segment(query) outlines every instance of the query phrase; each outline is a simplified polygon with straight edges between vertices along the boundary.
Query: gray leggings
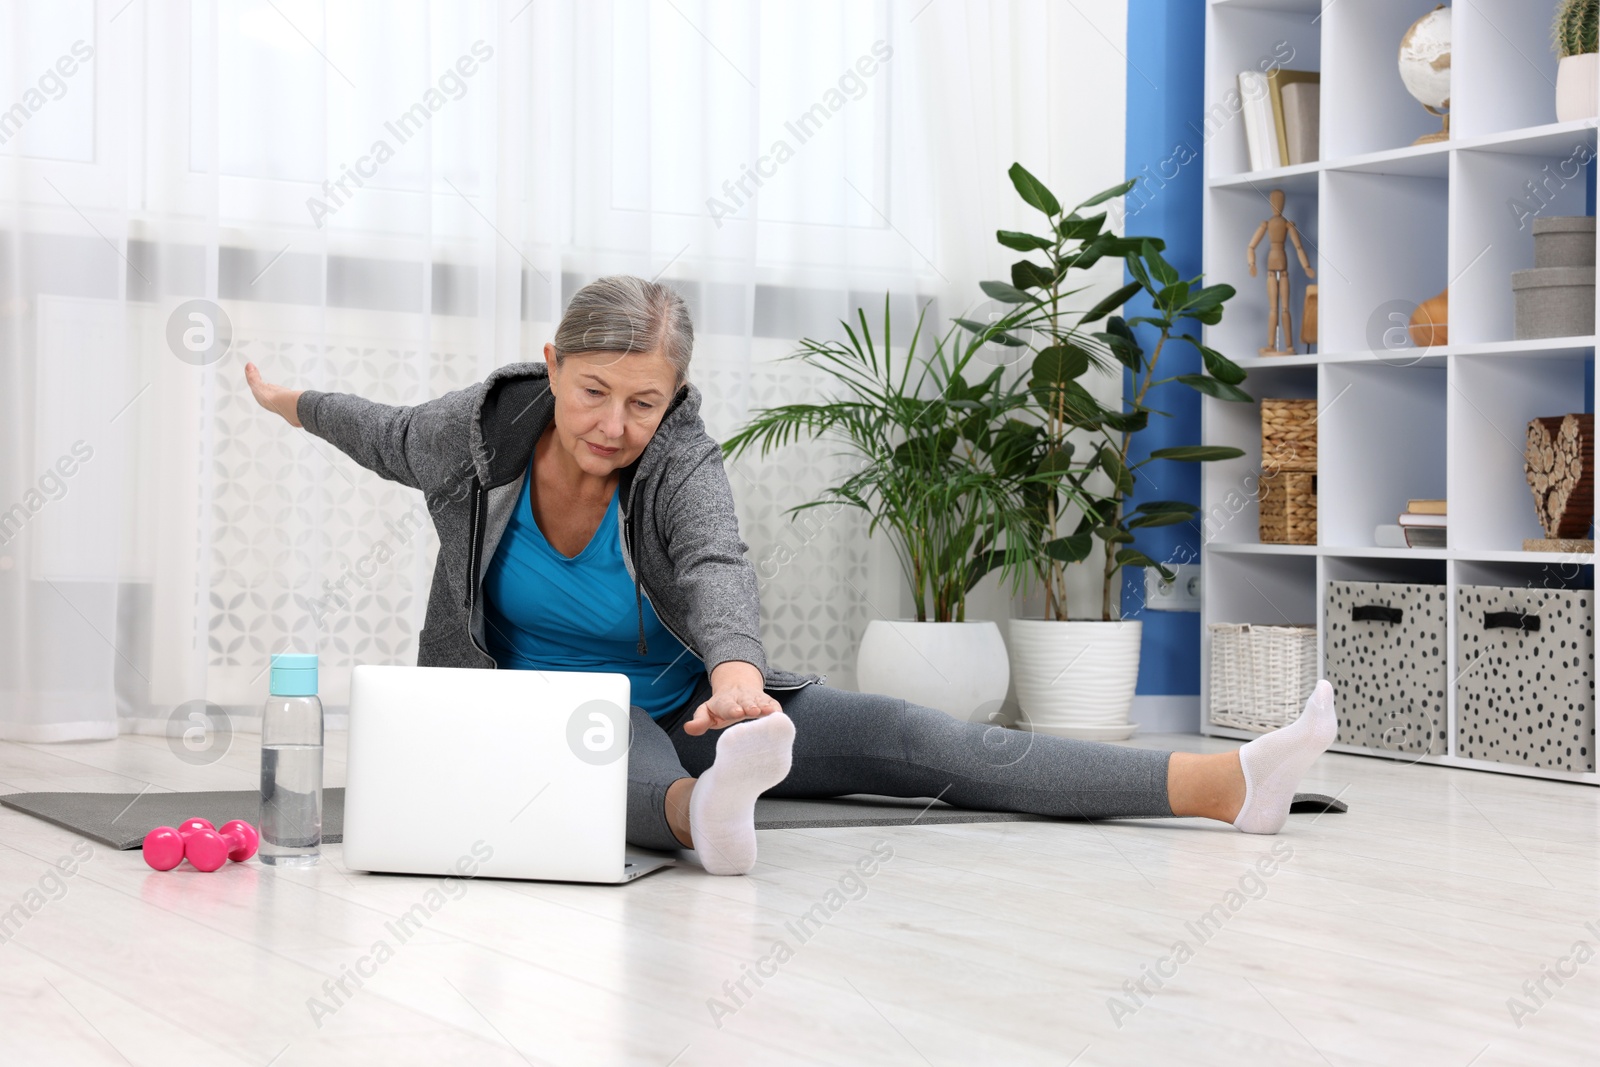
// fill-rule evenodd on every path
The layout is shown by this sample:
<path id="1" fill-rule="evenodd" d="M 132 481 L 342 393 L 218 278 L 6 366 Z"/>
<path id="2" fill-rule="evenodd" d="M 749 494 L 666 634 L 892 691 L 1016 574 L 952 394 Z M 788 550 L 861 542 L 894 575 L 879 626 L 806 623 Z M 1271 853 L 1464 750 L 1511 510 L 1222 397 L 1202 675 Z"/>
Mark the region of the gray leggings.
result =
<path id="1" fill-rule="evenodd" d="M 939 797 L 955 807 L 1067 817 L 1171 816 L 1166 787 L 1169 753 L 1075 740 L 960 721 L 940 711 L 883 695 L 858 693 L 814 683 L 800 689 L 769 691 L 796 726 L 790 774 L 764 796 L 788 798 L 825 798 L 860 793 L 900 797 Z M 702 775 L 712 765 L 720 730 L 690 737 L 681 727 L 710 695 L 709 680 L 705 680 L 680 710 L 654 721 L 637 705 L 631 709 L 627 840 L 636 847 L 679 849 L 665 816 L 665 795 L 674 780 Z"/>

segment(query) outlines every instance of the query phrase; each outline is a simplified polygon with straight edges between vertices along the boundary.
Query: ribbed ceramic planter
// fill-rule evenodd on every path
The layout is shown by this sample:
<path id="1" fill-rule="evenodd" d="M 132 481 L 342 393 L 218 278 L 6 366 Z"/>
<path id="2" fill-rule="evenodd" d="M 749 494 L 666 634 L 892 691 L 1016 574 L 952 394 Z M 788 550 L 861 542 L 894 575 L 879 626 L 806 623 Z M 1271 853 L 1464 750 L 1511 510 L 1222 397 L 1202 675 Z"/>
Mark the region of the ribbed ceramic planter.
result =
<path id="1" fill-rule="evenodd" d="M 1138 728 L 1128 718 L 1137 680 L 1142 632 L 1142 621 L 1053 621 L 1014 619 L 1009 621 L 1009 644 L 1016 695 L 1023 717 L 1022 726 L 1046 733 L 1092 740 L 1116 740 L 1132 736 Z"/>
<path id="2" fill-rule="evenodd" d="M 1556 83 L 1556 111 L 1559 122 L 1600 116 L 1600 55 L 1590 53 L 1560 58 Z"/>
<path id="3" fill-rule="evenodd" d="M 1002 706 L 1009 685 L 1010 667 L 1004 639 L 993 621 L 953 622 L 927 622 L 874 620 L 869 623 L 858 650 L 857 682 L 860 692 L 880 693 L 941 710 L 962 720 L 985 721 Z"/>

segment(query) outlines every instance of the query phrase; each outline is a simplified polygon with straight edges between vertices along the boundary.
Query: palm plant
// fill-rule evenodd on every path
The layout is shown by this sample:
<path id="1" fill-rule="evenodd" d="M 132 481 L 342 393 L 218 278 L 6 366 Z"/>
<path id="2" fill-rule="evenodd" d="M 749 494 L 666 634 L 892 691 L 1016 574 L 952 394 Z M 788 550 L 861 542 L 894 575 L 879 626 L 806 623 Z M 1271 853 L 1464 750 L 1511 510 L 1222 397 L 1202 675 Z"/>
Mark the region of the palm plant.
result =
<path id="1" fill-rule="evenodd" d="M 1026 438 L 1010 427 L 1009 416 L 1031 403 L 1025 386 L 1002 384 L 1003 368 L 996 367 L 980 381 L 968 382 L 964 373 L 982 348 L 982 338 L 957 347 L 955 328 L 932 341 L 929 354 L 921 315 L 904 355 L 894 354 L 886 296 L 881 342 L 874 338 L 864 310 L 857 309 L 857 325 L 842 322 L 847 341 L 802 340 L 792 358 L 825 373 L 841 387 L 839 394 L 812 403 L 792 403 L 760 410 L 721 447 L 733 459 L 755 447 L 762 456 L 795 440 L 826 438 L 842 442 L 857 463 L 855 471 L 816 500 L 787 509 L 790 514 L 814 507 L 846 505 L 870 515 L 869 532 L 887 531 L 914 599 L 917 621 L 963 622 L 966 596 L 984 575 L 999 567 L 1018 589 L 1028 578 L 1036 520 L 1017 488 L 1053 478 L 1033 471 Z"/>
<path id="2" fill-rule="evenodd" d="M 1246 372 L 1200 340 L 1199 327 L 1217 323 L 1235 290 L 1229 285 L 1201 286 L 1199 278 L 1184 279 L 1162 255 L 1165 245 L 1157 238 L 1125 237 L 1106 231 L 1107 214 L 1083 212 L 1129 192 L 1132 180 L 1103 191 L 1067 211 L 1039 180 L 1017 163 L 1008 172 L 1022 200 L 1046 216 L 1048 236 L 999 230 L 999 243 L 1016 251 L 1042 253 L 1044 263 L 1026 258 L 1012 265 L 1010 282 L 981 282 L 985 294 L 1014 308 L 991 324 L 957 320 L 978 339 L 1031 347 L 1034 352 L 1028 384 L 1033 420 L 1007 429 L 1027 450 L 1032 463 L 1018 487 L 1036 520 L 1032 571 L 1046 591 L 1046 619 L 1067 620 L 1066 565 L 1087 559 L 1097 540 L 1103 544 L 1101 619 L 1114 619 L 1114 581 L 1124 565 L 1155 567 L 1168 579 L 1172 573 L 1132 545 L 1137 529 L 1190 521 L 1199 510 L 1183 500 L 1146 501 L 1127 512 L 1125 502 L 1142 467 L 1159 460 L 1199 462 L 1236 458 L 1244 454 L 1237 448 L 1195 445 L 1153 449 L 1144 460 L 1129 462 L 1134 437 L 1160 412 L 1149 406 L 1152 390 L 1173 382 L 1221 400 L 1247 402 L 1252 399 L 1238 387 Z M 1087 286 L 1071 287 L 1071 271 L 1083 271 L 1105 258 L 1122 259 L 1134 280 L 1082 312 L 1069 308 L 1069 299 Z M 1081 382 L 1090 370 L 1130 372 L 1119 404 L 1102 405 Z M 1201 357 L 1203 372 L 1156 377 L 1159 359 L 1172 342 L 1193 346 Z M 1110 314 L 1142 291 L 1151 294 L 1154 314 L 1124 320 Z M 1154 344 L 1147 353 L 1131 327 L 1145 325 L 1155 332 Z"/>

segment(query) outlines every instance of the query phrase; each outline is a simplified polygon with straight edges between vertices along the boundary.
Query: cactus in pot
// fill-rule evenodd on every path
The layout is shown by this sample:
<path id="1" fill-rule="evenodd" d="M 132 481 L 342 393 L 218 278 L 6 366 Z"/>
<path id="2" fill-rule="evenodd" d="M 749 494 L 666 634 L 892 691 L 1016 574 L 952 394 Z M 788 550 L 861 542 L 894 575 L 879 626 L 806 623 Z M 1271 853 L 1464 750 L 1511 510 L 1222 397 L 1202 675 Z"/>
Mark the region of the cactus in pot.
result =
<path id="1" fill-rule="evenodd" d="M 1558 58 L 1555 107 L 1557 120 L 1562 122 L 1593 118 L 1600 114 L 1600 45 L 1600 0 L 1560 0 L 1552 28 L 1553 43 Z"/>
<path id="2" fill-rule="evenodd" d="M 1569 57 L 1600 52 L 1600 0 L 1562 0 L 1557 10 L 1553 27 L 1553 39 L 1558 57 L 1564 59 Z"/>

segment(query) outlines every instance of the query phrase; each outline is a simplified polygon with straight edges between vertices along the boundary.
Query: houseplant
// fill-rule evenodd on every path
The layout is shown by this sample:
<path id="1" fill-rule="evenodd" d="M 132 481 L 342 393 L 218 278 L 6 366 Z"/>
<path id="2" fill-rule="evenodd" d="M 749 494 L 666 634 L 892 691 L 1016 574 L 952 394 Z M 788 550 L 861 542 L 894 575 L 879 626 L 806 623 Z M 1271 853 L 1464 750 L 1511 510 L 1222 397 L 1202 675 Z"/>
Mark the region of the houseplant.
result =
<path id="1" fill-rule="evenodd" d="M 1559 59 L 1556 87 L 1556 113 L 1559 122 L 1600 116 L 1600 46 L 1600 0 L 1561 0 L 1556 12 L 1553 28 L 1554 45 Z"/>
<path id="2" fill-rule="evenodd" d="M 915 620 L 873 619 L 861 643 L 857 682 L 864 691 L 883 692 L 967 718 L 984 718 L 999 707 L 1009 686 L 1009 663 L 998 627 L 992 622 L 965 622 L 965 597 L 982 577 L 998 566 L 1018 590 L 1027 580 L 1035 517 L 1017 488 L 1056 477 L 1032 472 L 1028 443 L 1007 426 L 1032 402 L 1024 383 L 1003 384 L 1000 366 L 975 383 L 965 377 L 992 330 L 959 345 L 956 327 L 929 342 L 921 315 L 904 355 L 894 354 L 886 297 L 881 339 L 874 337 L 865 312 L 858 309 L 856 326 L 843 322 L 846 341 L 803 340 L 791 357 L 827 374 L 839 389 L 817 402 L 794 403 L 759 410 L 722 447 L 729 459 L 755 448 L 762 455 L 801 438 L 839 440 L 855 460 L 855 471 L 816 500 L 788 509 L 791 514 L 815 507 L 846 505 L 870 515 L 869 533 L 883 528 L 892 542 L 915 605 Z"/>
<path id="3" fill-rule="evenodd" d="M 1125 193 L 1134 183 L 1116 185 L 1066 211 L 1049 189 L 1018 164 L 1009 173 L 1022 200 L 1046 216 L 1047 236 L 1001 230 L 996 236 L 1006 248 L 1042 256 L 1013 263 L 1010 282 L 982 282 L 985 294 L 1014 308 L 996 324 L 1010 336 L 1033 336 L 1028 382 L 1032 470 L 1019 488 L 1037 528 L 1030 549 L 1033 576 L 1045 587 L 1045 618 L 1010 620 L 1009 644 L 1019 706 L 1034 727 L 1084 738 L 1126 737 L 1134 731 L 1126 719 L 1137 677 L 1141 623 L 1120 618 L 1113 593 L 1124 566 L 1163 567 L 1133 546 L 1136 530 L 1189 521 L 1199 512 L 1195 505 L 1177 500 L 1146 501 L 1129 510 L 1124 504 L 1144 466 L 1159 460 L 1202 462 L 1240 457 L 1241 449 L 1198 445 L 1154 449 L 1143 460 L 1131 460 L 1133 441 L 1159 412 L 1150 405 L 1153 390 L 1165 385 L 1185 387 L 1224 401 L 1249 402 L 1242 369 L 1200 340 L 1200 326 L 1216 324 L 1234 291 L 1229 285 L 1201 286 L 1199 278 L 1184 279 L 1164 257 L 1161 240 L 1108 233 L 1106 213 L 1084 213 Z M 1068 611 L 1065 567 L 1090 559 L 1097 544 L 1103 547 L 1098 621 L 1072 620 Z M 1107 258 L 1121 259 L 1133 280 L 1086 310 L 1072 309 L 1074 275 Z M 1082 382 L 1090 372 L 1114 372 L 1125 379 L 1120 404 L 1102 405 Z M 1199 355 L 1201 371 L 1158 376 L 1158 368 L 1170 345 L 1192 346 Z M 1153 313 L 1128 319 L 1109 314 L 1142 292 L 1150 295 Z M 995 327 L 964 321 L 975 337 Z M 1133 328 L 1143 326 L 1152 340 L 1147 348 Z"/>

